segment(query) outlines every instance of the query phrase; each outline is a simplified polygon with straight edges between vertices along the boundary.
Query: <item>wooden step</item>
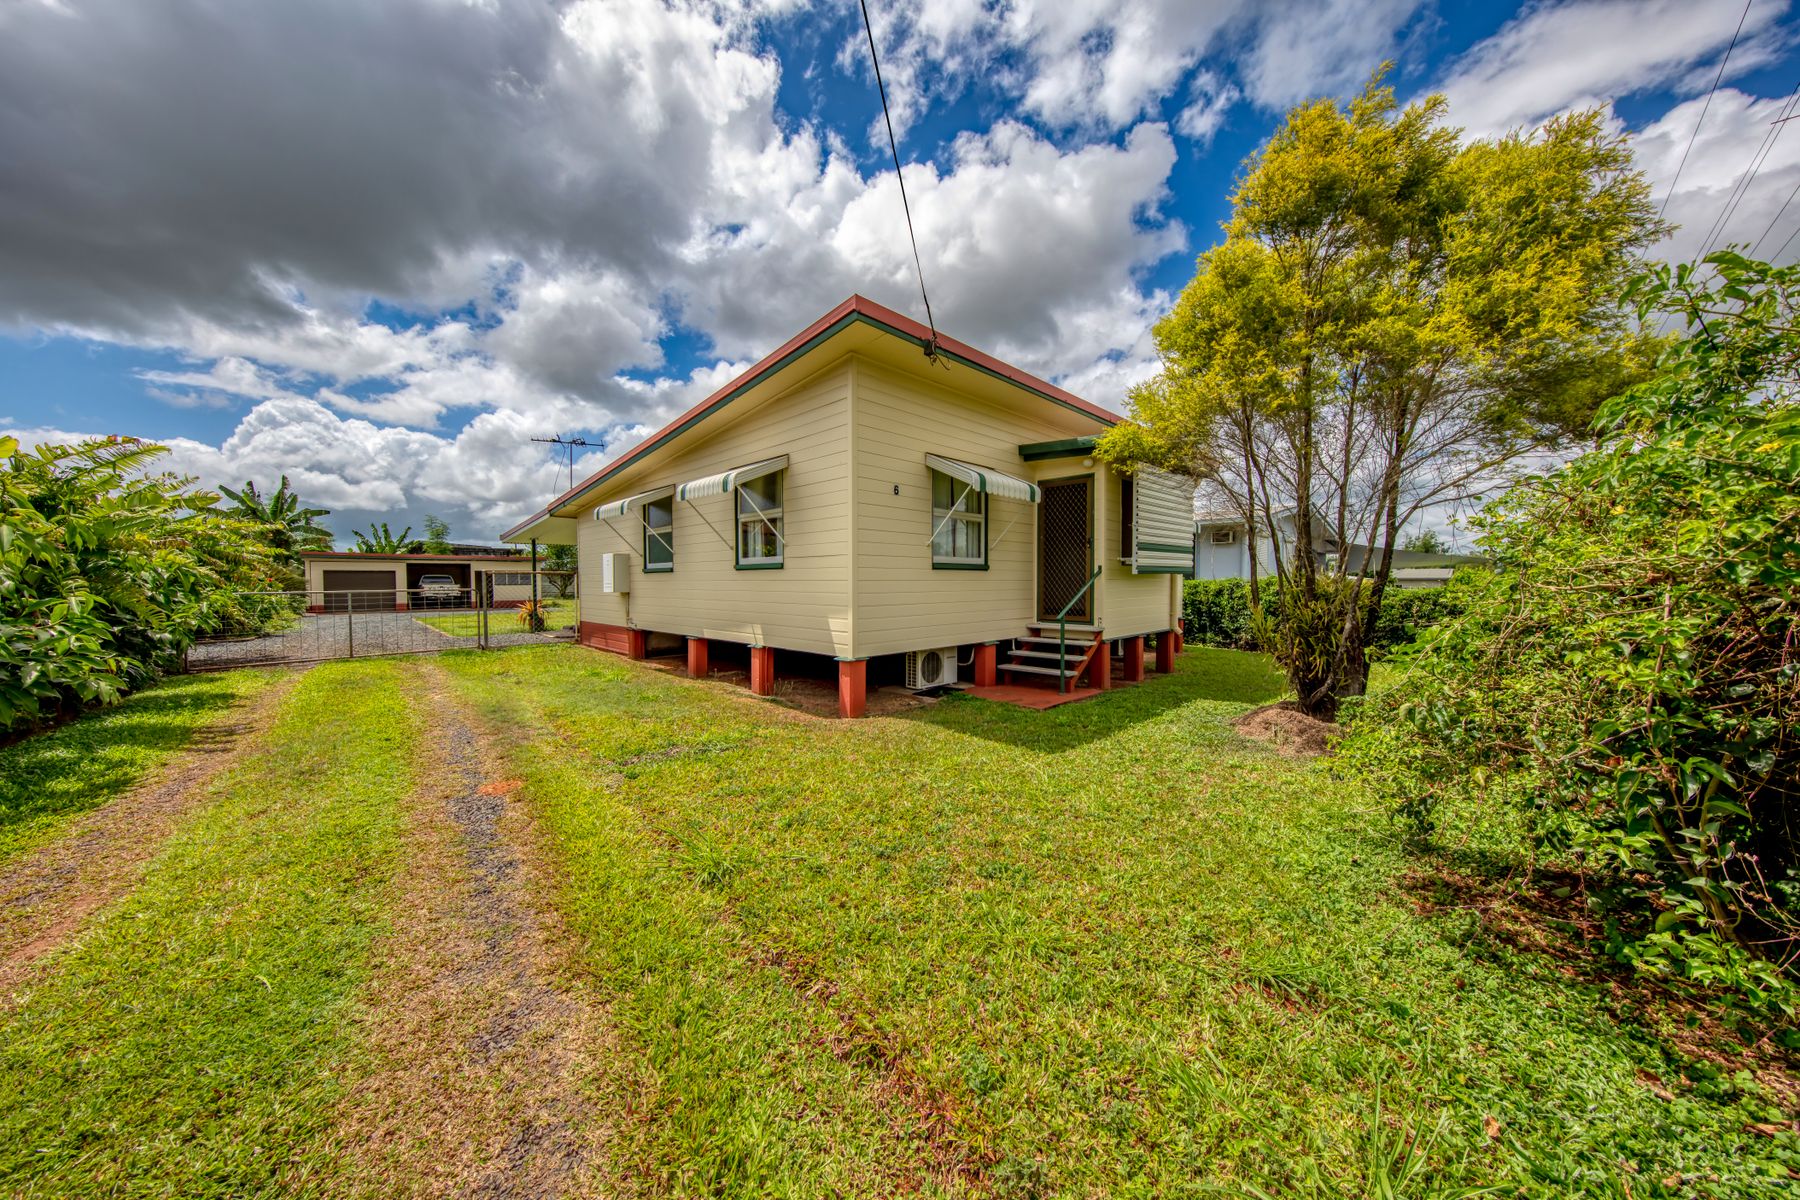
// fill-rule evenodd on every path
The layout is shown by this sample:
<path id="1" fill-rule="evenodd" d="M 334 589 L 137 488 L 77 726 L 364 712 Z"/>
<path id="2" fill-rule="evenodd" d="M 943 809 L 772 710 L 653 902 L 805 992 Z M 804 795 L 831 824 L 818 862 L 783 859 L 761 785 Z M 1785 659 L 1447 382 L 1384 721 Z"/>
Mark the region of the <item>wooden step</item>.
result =
<path id="1" fill-rule="evenodd" d="M 1102 633 L 1104 627 L 1099 625 L 1069 623 L 1066 627 L 1067 632 L 1072 635 L 1079 634 L 1086 635 Z M 1034 622 L 1028 623 L 1028 628 L 1042 630 L 1056 631 L 1059 625 L 1054 621 L 1049 622 Z"/>
<path id="2" fill-rule="evenodd" d="M 999 665 L 999 670 L 1003 672 L 1009 671 L 1043 675 L 1053 677 L 1073 677 L 1073 670 L 1062 670 L 1052 667 L 1041 667 L 1015 663 L 1008 663 Z"/>
<path id="3" fill-rule="evenodd" d="M 1066 653 L 1053 649 L 1038 650 L 1034 649 L 1016 649 L 1010 652 L 1013 657 L 1043 658 L 1054 659 L 1061 658 L 1078 659 L 1084 656 L 1091 647 L 1091 643 L 1069 643 Z"/>

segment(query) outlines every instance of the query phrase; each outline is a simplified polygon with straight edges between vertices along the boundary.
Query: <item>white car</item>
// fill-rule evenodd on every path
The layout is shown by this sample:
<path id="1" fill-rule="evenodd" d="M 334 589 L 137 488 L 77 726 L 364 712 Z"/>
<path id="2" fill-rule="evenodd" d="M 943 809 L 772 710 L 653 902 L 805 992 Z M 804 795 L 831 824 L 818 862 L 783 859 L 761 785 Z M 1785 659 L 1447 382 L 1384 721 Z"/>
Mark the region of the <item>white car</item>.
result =
<path id="1" fill-rule="evenodd" d="M 463 603 L 464 589 L 452 576 L 445 574 L 429 574 L 420 576 L 416 590 L 420 607 L 450 607 L 459 606 Z"/>

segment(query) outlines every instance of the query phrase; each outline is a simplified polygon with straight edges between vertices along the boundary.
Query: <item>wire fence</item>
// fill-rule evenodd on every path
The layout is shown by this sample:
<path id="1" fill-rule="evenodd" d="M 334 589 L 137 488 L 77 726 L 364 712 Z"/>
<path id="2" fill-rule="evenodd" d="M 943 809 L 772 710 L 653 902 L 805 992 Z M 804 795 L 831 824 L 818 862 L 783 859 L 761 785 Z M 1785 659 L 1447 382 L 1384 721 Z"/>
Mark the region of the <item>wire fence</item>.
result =
<path id="1" fill-rule="evenodd" d="M 566 579 L 539 577 L 534 602 L 530 589 L 514 584 L 497 600 L 494 587 L 254 592 L 234 597 L 233 611 L 221 629 L 198 640 L 186 656 L 189 671 L 467 649 L 484 649 L 574 639 L 579 620 L 577 604 Z M 509 598 L 522 589 L 524 599 Z"/>

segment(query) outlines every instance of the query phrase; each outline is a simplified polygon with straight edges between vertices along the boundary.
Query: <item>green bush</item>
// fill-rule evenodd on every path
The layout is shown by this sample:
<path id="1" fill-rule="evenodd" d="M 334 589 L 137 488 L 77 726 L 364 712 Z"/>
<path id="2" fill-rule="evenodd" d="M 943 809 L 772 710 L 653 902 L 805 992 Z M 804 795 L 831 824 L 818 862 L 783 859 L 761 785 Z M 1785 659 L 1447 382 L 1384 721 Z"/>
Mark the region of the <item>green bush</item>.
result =
<path id="1" fill-rule="evenodd" d="M 1247 581 L 1240 579 L 1190 580 L 1185 584 L 1183 609 L 1187 639 L 1201 644 L 1236 649 L 1260 649 L 1253 629 Z M 1384 594 L 1370 651 L 1377 654 L 1414 641 L 1421 631 L 1461 611 L 1462 588 L 1455 586 L 1404 590 L 1390 585 Z M 1278 588 L 1264 582 L 1261 588 L 1264 606 L 1272 620 L 1271 629 L 1278 629 Z"/>
<path id="2" fill-rule="evenodd" d="M 1695 334 L 1671 348 L 1653 380 L 1601 408 L 1601 448 L 1513 491 L 1483 517 L 1484 542 L 1502 568 L 1470 587 L 1463 616 L 1437 626 L 1396 656 L 1397 684 L 1364 702 L 1339 753 L 1343 767 L 1366 780 L 1424 835 L 1449 826 L 1459 840 L 1504 813 L 1534 854 L 1581 872 L 1611 925 L 1613 953 L 1642 970 L 1735 989 L 1759 1004 L 1795 1010 L 1794 961 L 1800 950 L 1800 739 L 1794 735 L 1800 704 L 1800 623 L 1800 409 L 1794 402 L 1800 358 L 1800 273 L 1721 254 L 1707 260 L 1722 278 L 1714 291 L 1701 291 L 1692 268 L 1660 269 L 1639 285 L 1648 305 L 1685 317 Z"/>
<path id="3" fill-rule="evenodd" d="M 177 665 L 195 637 L 232 616 L 272 616 L 242 594 L 270 586 L 276 566 L 257 526 L 219 513 L 216 495 L 191 489 L 187 480 L 145 470 L 163 448 L 117 437 L 23 452 L 13 438 L 0 438 L 0 733 L 30 725 L 87 705 L 108 702 Z"/>

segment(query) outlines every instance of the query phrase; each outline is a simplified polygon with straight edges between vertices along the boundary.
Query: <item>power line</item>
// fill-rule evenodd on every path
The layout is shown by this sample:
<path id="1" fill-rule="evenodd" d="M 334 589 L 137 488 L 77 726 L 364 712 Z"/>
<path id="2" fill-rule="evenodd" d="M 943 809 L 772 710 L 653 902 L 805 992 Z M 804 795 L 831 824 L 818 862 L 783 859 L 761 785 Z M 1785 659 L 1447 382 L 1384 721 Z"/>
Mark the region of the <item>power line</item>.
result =
<path id="1" fill-rule="evenodd" d="M 1758 248 L 1769 235 L 1797 194 L 1800 194 L 1800 182 L 1793 188 L 1765 229 L 1752 246 L 1749 256 L 1754 257 Z"/>
<path id="2" fill-rule="evenodd" d="M 1797 226 L 1795 231 L 1791 233 L 1783 243 L 1767 261 L 1771 263 L 1777 262 L 1782 254 L 1793 241 L 1796 236 L 1800 236 L 1800 226 Z"/>
<path id="3" fill-rule="evenodd" d="M 1790 94 L 1781 111 L 1783 116 L 1770 124 L 1746 171 L 1736 182 L 1724 206 L 1701 243 L 1702 253 L 1714 247 L 1716 242 L 1728 229 L 1731 221 L 1784 129 L 1786 119 L 1800 101 L 1800 84 L 1796 84 L 1796 91 Z"/>
<path id="4" fill-rule="evenodd" d="M 1667 204 L 1672 197 L 1698 132 L 1710 107 L 1710 103 L 1718 87 L 1742 29 L 1753 0 L 1747 0 L 1743 11 L 1711 88 L 1708 93 L 1687 145 L 1679 162 L 1676 171 L 1658 214 L 1659 222 L 1666 211 Z"/>
<path id="5" fill-rule="evenodd" d="M 919 279 L 922 299 L 931 333 L 930 343 L 926 349 L 927 358 L 936 358 L 938 338 L 926 288 L 924 275 L 906 191 L 884 84 L 880 70 L 873 31 L 866 0 L 859 0 L 866 30 L 871 57 L 887 129 L 907 226 Z"/>

